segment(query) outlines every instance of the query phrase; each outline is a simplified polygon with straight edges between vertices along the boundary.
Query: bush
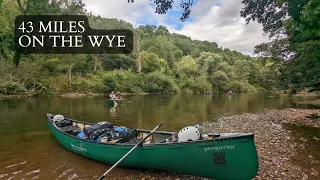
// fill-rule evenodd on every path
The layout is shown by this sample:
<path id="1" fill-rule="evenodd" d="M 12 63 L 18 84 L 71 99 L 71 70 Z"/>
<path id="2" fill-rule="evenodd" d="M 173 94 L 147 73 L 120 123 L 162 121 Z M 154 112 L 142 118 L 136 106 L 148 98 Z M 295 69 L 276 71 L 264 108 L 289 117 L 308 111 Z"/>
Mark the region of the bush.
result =
<path id="1" fill-rule="evenodd" d="M 0 86 L 0 94 L 11 95 L 18 95 L 27 91 L 25 87 L 22 85 L 16 82 L 4 82 L 6 83 L 1 83 Z"/>
<path id="2" fill-rule="evenodd" d="M 53 77 L 48 80 L 51 87 L 55 93 L 64 93 L 71 92 L 70 86 L 69 84 L 68 77 L 64 75 L 59 75 L 61 76 Z"/>
<path id="3" fill-rule="evenodd" d="M 227 86 L 228 88 L 229 89 L 230 89 L 236 92 L 255 92 L 258 90 L 253 86 L 251 85 L 247 82 L 236 81 L 232 81 L 230 82 L 229 82 Z"/>
<path id="4" fill-rule="evenodd" d="M 141 88 L 143 83 L 143 79 L 145 75 L 141 74 L 137 74 L 130 71 L 119 70 L 115 70 L 113 71 L 105 72 L 103 75 L 104 82 L 106 87 L 106 92 L 117 91 L 132 93 L 139 93 L 143 92 L 142 88 Z"/>
<path id="5" fill-rule="evenodd" d="M 172 78 L 158 72 L 154 72 L 149 74 L 144 78 L 143 88 L 145 92 L 154 93 L 175 93 L 179 91 L 179 89 L 174 82 L 174 81 Z"/>

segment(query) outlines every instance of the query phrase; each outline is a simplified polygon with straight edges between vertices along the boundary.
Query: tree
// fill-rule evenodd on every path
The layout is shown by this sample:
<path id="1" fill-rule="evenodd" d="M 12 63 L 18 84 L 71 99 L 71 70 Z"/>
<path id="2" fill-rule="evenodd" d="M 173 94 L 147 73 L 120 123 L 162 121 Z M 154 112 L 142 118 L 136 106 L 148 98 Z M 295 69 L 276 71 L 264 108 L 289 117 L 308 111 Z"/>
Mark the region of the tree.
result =
<path id="1" fill-rule="evenodd" d="M 108 55 L 101 55 L 102 67 L 106 70 L 124 69 L 126 70 L 135 66 L 135 61 L 136 60 L 132 59 L 126 55 L 120 54 L 112 54 Z"/>
<path id="2" fill-rule="evenodd" d="M 161 66 L 161 63 L 159 58 L 155 53 L 151 53 L 144 51 L 141 53 L 142 65 L 142 72 L 146 73 L 150 73 L 159 70 Z"/>
<path id="3" fill-rule="evenodd" d="M 47 15 L 68 14 L 74 14 L 72 15 L 80 14 L 85 14 L 86 12 L 84 8 L 84 2 L 83 4 L 81 0 L 63 0 L 59 1 L 53 0 L 55 1 L 41 0 L 26 0 L 22 2 L 21 0 L 17 0 L 21 13 L 27 15 Z"/>
<path id="4" fill-rule="evenodd" d="M 137 45 L 137 50 L 138 56 L 137 61 L 138 61 L 137 65 L 137 69 L 138 73 L 141 73 L 142 69 L 141 53 L 140 43 L 141 39 L 141 35 L 142 33 L 140 29 L 137 29 L 136 34 L 137 32 L 137 41 L 136 39 Z"/>
<path id="5" fill-rule="evenodd" d="M 166 14 L 169 9 L 173 9 L 172 8 L 174 1 L 175 0 L 154 0 L 152 1 L 157 5 L 155 13 L 160 14 Z M 180 19 L 183 23 L 186 19 L 188 19 L 191 12 L 191 8 L 193 4 L 193 0 L 181 0 L 180 7 L 183 8 L 184 11 Z M 133 4 L 134 0 L 128 0 L 128 3 L 132 2 Z"/>
<path id="6" fill-rule="evenodd" d="M 157 27 L 154 25 L 146 25 L 144 26 L 142 25 L 137 28 L 142 31 L 146 36 L 150 36 L 154 34 L 154 32 Z"/>
<path id="7" fill-rule="evenodd" d="M 228 83 L 229 79 L 226 74 L 225 72 L 218 70 L 220 71 L 217 71 L 209 78 L 211 83 L 212 83 L 212 85 L 216 90 L 216 92 L 223 91 L 227 90 L 226 89 L 227 81 Z"/>
<path id="8" fill-rule="evenodd" d="M 168 27 L 162 26 L 161 25 L 156 28 L 154 33 L 156 34 L 154 35 L 168 35 L 169 33 L 168 29 L 166 28 Z"/>
<path id="9" fill-rule="evenodd" d="M 281 72 L 281 77 L 280 79 L 285 89 L 291 86 L 293 94 L 304 88 L 314 88 L 319 87 L 320 81 L 318 72 L 320 68 L 319 60 L 320 56 L 319 49 L 320 45 L 319 34 L 320 25 L 319 23 L 320 17 L 319 9 L 320 7 L 320 0 L 284 0 L 280 1 L 276 0 L 260 0 L 256 1 L 244 0 L 242 2 L 245 6 L 241 13 L 241 16 L 246 18 L 247 22 L 254 21 L 256 20 L 263 25 L 264 32 L 270 33 L 270 37 L 276 37 L 274 41 L 270 43 L 257 46 L 255 51 L 265 56 L 273 57 L 276 59 L 288 60 L 280 70 Z M 283 56 L 284 53 L 287 56 Z"/>
<path id="10" fill-rule="evenodd" d="M 234 68 L 228 64 L 229 63 L 222 61 L 224 62 L 221 62 L 217 64 L 217 68 L 215 68 L 219 71 L 223 71 L 222 72 L 226 73 L 227 77 L 230 79 L 234 78 L 235 76 L 234 72 Z"/>
<path id="11" fill-rule="evenodd" d="M 213 74 L 216 70 L 217 72 L 217 65 L 222 61 L 222 57 L 220 55 L 213 53 L 208 52 L 203 52 L 199 58 L 197 58 L 197 63 L 199 67 L 199 68 L 208 73 L 209 76 Z"/>
<path id="12" fill-rule="evenodd" d="M 8 60 L 13 58 L 14 54 L 14 33 L 13 35 L 14 29 L 14 23 L 12 23 L 12 19 L 13 19 L 18 15 L 20 14 L 19 10 L 15 1 L 5 1 L 1 4 L 0 19 L 0 47 L 0 60 L 5 59 L 3 60 Z M 15 59 L 20 59 L 20 55 L 16 55 Z"/>
<path id="13" fill-rule="evenodd" d="M 196 58 L 200 56 L 201 55 L 201 51 L 197 46 L 193 51 L 192 49 L 191 56 L 194 58 Z"/>
<path id="14" fill-rule="evenodd" d="M 183 56 L 183 52 L 179 49 L 176 49 L 173 53 L 174 60 L 176 61 L 180 60 Z"/>
<path id="15" fill-rule="evenodd" d="M 239 81 L 243 81 L 243 82 L 248 80 L 249 78 L 250 69 L 247 61 L 245 60 L 236 60 L 233 67 L 234 67 L 234 70 L 236 78 Z"/>
<path id="16" fill-rule="evenodd" d="M 160 58 L 165 59 L 170 67 L 173 68 L 173 61 L 174 59 L 172 50 L 177 48 L 174 45 L 167 36 L 163 35 L 159 35 L 157 36 L 153 36 L 150 38 L 148 38 L 144 39 L 141 43 L 142 49 L 143 49 L 148 52 L 153 52 Z"/>
<path id="17" fill-rule="evenodd" d="M 178 76 L 180 77 L 184 77 L 194 76 L 198 74 L 199 74 L 199 70 L 198 72 L 196 61 L 190 56 L 184 56 L 180 61 L 176 63 L 175 70 Z"/>

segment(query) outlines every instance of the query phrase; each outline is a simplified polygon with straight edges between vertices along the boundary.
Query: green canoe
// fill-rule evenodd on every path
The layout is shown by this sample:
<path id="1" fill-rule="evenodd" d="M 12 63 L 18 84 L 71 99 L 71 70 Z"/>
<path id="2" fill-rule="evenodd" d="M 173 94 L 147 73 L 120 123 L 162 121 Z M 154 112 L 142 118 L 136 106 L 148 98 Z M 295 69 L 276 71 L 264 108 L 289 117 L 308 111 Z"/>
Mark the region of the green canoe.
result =
<path id="1" fill-rule="evenodd" d="M 141 146 L 136 149 L 125 159 L 118 165 L 122 166 L 160 170 L 187 174 L 211 178 L 221 180 L 248 180 L 253 178 L 256 174 L 258 170 L 258 160 L 256 148 L 254 141 L 254 134 L 250 133 L 223 133 L 217 134 L 213 133 L 209 133 L 209 140 L 201 140 L 182 142 L 164 142 L 165 139 L 170 139 L 173 132 L 155 131 L 150 141 L 146 142 Z M 54 114 L 47 114 L 48 120 L 48 126 L 58 142 L 67 149 L 81 155 L 103 163 L 114 164 L 134 146 L 140 139 L 133 140 L 126 143 L 120 143 L 98 142 L 80 138 L 65 131 L 66 127 L 58 127 L 53 121 Z M 77 127 L 79 133 L 84 128 L 95 124 L 64 118 L 70 122 L 72 127 Z M 145 134 L 151 131 L 137 129 L 138 135 Z"/>

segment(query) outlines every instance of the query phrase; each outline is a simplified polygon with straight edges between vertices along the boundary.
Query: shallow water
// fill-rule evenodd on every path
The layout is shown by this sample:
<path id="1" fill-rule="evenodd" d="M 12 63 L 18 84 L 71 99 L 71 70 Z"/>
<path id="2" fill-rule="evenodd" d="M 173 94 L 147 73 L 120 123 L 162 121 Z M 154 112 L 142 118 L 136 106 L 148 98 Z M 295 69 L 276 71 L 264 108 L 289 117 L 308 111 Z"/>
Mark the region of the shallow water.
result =
<path id="1" fill-rule="evenodd" d="M 133 96 L 125 96 L 126 102 L 122 103 L 121 106 L 115 109 L 108 106 L 107 98 L 102 96 L 90 97 L 69 97 L 35 98 L 7 99 L 0 100 L 0 180 L 6 179 L 96 179 L 111 166 L 106 165 L 84 158 L 66 150 L 59 145 L 49 131 L 47 125 L 46 113 L 58 113 L 71 118 L 83 121 L 92 122 L 97 122 L 106 120 L 116 125 L 123 125 L 127 127 L 135 127 L 145 129 L 152 129 L 161 122 L 165 122 L 159 130 L 178 131 L 185 126 L 197 124 L 206 121 L 215 121 L 218 116 L 228 114 L 239 114 L 245 112 L 254 113 L 261 112 L 265 109 L 278 109 L 297 106 L 290 101 L 288 97 L 280 94 L 260 93 L 256 94 L 235 94 L 231 96 L 222 95 L 155 95 Z M 136 170 L 124 168 L 117 168 L 110 173 L 111 177 L 120 177 L 125 173 L 134 173 Z M 316 97 L 295 97 L 302 100 L 311 100 Z"/>
<path id="2" fill-rule="evenodd" d="M 318 128 L 305 126 L 303 125 L 286 125 L 285 127 L 292 132 L 294 139 L 299 143 L 305 145 L 301 148 L 297 149 L 297 153 L 295 157 L 294 156 L 293 161 L 301 167 L 302 167 L 304 171 L 308 173 L 309 177 L 309 179 L 320 179 L 320 129 Z"/>

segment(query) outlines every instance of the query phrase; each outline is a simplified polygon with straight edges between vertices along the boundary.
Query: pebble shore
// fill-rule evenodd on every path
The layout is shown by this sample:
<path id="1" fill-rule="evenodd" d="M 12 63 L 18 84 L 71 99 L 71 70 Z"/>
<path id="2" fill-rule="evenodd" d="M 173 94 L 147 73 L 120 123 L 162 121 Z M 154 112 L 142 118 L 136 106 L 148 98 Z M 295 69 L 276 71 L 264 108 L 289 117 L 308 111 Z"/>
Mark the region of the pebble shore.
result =
<path id="1" fill-rule="evenodd" d="M 284 128 L 284 124 L 300 124 L 318 128 L 320 127 L 320 110 L 296 109 L 286 109 L 284 110 L 267 110 L 263 113 L 257 114 L 245 114 L 229 116 L 224 116 L 218 119 L 218 123 L 205 123 L 201 124 L 202 132 L 212 132 L 213 129 L 216 132 L 253 132 L 255 135 L 255 142 L 257 149 L 259 161 L 259 170 L 257 175 L 254 179 L 260 180 L 261 179 L 278 179 L 287 180 L 296 179 L 303 180 L 320 178 L 318 170 L 314 170 L 313 174 L 309 174 L 303 169 L 297 165 L 292 161 L 299 151 L 305 149 L 305 145 L 302 143 L 295 140 L 291 135 L 291 131 Z M 319 119 L 313 119 L 306 117 L 312 115 L 319 115 Z M 310 163 L 318 164 L 320 162 L 310 158 Z M 319 137 L 313 137 L 320 140 Z"/>
<path id="2" fill-rule="evenodd" d="M 296 102 L 299 104 L 304 104 L 315 105 L 320 106 L 320 99 L 315 99 L 317 100 L 306 101 L 302 101 Z"/>

